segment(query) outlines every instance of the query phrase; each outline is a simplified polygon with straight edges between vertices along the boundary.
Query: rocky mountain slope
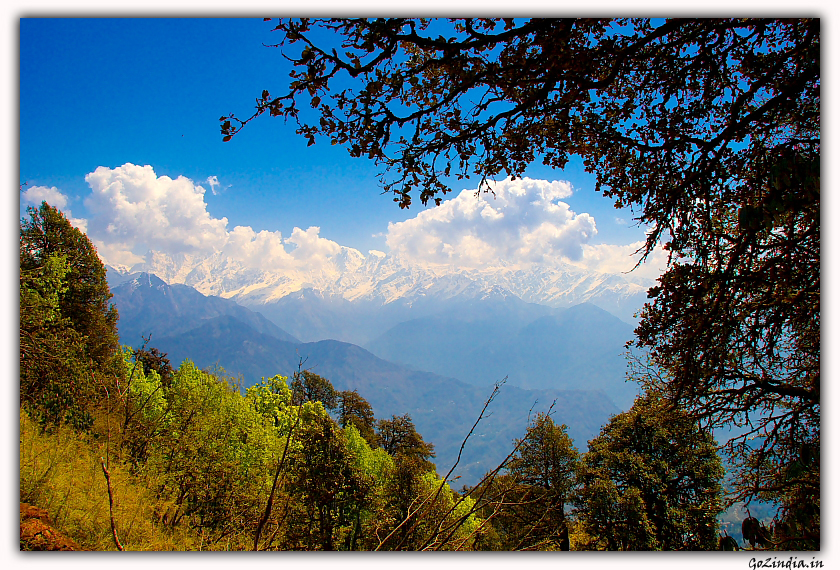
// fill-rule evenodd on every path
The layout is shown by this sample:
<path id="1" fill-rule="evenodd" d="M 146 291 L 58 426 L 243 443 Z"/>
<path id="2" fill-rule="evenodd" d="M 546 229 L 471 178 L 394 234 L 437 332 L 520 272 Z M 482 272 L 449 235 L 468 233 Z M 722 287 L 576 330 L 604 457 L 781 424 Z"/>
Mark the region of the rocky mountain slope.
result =
<path id="1" fill-rule="evenodd" d="M 110 270 L 107 273 L 110 288 L 114 296 L 112 301 L 117 305 L 120 317 L 118 325 L 121 342 L 137 347 L 151 334 L 154 340 L 162 336 L 178 334 L 194 329 L 206 320 L 222 316 L 230 316 L 260 332 L 288 342 L 300 342 L 296 338 L 280 328 L 264 317 L 230 300 L 212 296 L 205 296 L 191 287 L 177 284 L 169 285 L 156 276 L 148 273 L 137 273 L 122 275 Z"/>

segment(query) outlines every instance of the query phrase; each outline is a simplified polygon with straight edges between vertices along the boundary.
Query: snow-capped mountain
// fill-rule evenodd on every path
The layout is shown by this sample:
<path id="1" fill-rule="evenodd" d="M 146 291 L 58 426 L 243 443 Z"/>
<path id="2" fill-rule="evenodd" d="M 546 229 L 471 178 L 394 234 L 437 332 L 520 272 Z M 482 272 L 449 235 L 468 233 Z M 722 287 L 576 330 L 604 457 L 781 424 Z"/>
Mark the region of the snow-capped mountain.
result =
<path id="1" fill-rule="evenodd" d="M 570 265 L 526 269 L 501 263 L 496 267 L 476 269 L 414 264 L 395 256 L 372 250 L 367 256 L 352 248 L 342 247 L 340 252 L 317 270 L 289 269 L 280 271 L 249 267 L 220 253 L 202 257 L 186 254 L 172 255 L 149 251 L 145 261 L 132 267 L 131 272 L 143 271 L 156 275 L 168 283 L 189 285 L 206 295 L 218 295 L 259 311 L 291 333 L 305 341 L 333 338 L 363 344 L 402 320 L 440 311 L 459 302 L 480 300 L 493 303 L 534 304 L 561 309 L 587 301 L 629 322 L 644 303 L 647 289 L 655 283 L 650 280 L 632 276 L 592 272 Z"/>
<path id="2" fill-rule="evenodd" d="M 333 258 L 331 268 L 316 272 L 292 271 L 274 272 L 248 267 L 218 253 L 203 258 L 186 254 L 170 255 L 152 251 L 147 254 L 146 261 L 131 267 L 130 272 L 151 272 L 170 284 L 180 283 L 192 286 L 204 294 L 232 298 L 244 305 L 268 304 L 301 290 L 310 289 L 327 298 L 339 298 L 349 301 L 377 301 L 384 305 L 399 301 L 407 303 L 426 297 L 447 298 L 465 295 L 478 298 L 490 295 L 515 296 L 526 302 L 558 308 L 588 302 L 615 313 L 639 309 L 636 299 L 655 283 L 651 280 L 630 275 L 607 274 L 588 271 L 569 264 L 558 267 L 539 267 L 527 270 L 503 265 L 484 269 L 454 268 L 446 266 L 425 266 L 409 263 L 397 257 L 374 251 L 367 256 L 352 248 L 342 247 L 341 253 Z"/>

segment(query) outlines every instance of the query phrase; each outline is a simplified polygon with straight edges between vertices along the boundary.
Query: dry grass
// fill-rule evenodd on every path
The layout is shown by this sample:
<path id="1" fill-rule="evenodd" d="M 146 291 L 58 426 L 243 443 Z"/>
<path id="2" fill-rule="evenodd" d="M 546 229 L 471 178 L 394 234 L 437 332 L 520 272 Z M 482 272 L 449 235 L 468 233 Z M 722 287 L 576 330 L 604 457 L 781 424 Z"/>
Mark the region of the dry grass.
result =
<path id="1" fill-rule="evenodd" d="M 100 457 L 106 457 L 107 438 L 96 439 L 74 433 L 72 429 L 61 427 L 45 433 L 23 410 L 20 414 L 20 501 L 36 505 L 48 511 L 56 527 L 74 540 L 85 550 L 116 550 L 111 530 L 107 484 L 101 468 Z M 154 495 L 148 487 L 131 475 L 127 466 L 111 457 L 109 468 L 114 496 L 114 517 L 120 540 L 126 550 L 189 550 L 201 548 L 201 539 L 183 528 L 168 529 L 155 521 L 156 502 Z"/>

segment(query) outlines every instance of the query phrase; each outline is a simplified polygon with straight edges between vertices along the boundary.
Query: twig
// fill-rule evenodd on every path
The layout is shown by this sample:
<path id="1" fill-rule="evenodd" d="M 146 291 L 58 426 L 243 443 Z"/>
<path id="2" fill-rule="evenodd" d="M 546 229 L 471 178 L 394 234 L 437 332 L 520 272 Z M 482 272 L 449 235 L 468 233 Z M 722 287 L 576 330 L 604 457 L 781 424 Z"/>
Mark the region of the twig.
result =
<path id="1" fill-rule="evenodd" d="M 103 472 L 106 479 L 108 491 L 109 501 L 110 522 L 114 543 L 119 551 L 125 551 L 119 539 L 115 523 L 113 511 L 113 493 L 111 483 L 110 474 L 104 459 L 100 457 L 100 460 Z"/>
<path id="2" fill-rule="evenodd" d="M 125 551 L 119 539 L 116 527 L 113 510 L 113 493 L 109 471 L 104 458 L 100 457 L 100 462 L 106 481 L 109 500 L 109 516 L 113 539 L 116 546 L 119 551 Z M 110 397 L 110 393 L 106 385 L 102 384 L 106 394 L 106 452 L 105 456 L 110 462 L 110 441 L 111 437 L 110 428 L 110 416 L 111 412 Z M 95 376 L 91 365 L 91 376 L 96 384 Z"/>

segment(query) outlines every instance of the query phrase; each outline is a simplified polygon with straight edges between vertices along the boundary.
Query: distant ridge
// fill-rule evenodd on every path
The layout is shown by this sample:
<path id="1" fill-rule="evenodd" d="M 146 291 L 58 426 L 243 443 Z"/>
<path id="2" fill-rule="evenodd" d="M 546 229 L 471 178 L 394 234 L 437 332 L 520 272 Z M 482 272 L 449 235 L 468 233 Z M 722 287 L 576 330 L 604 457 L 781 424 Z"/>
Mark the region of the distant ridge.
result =
<path id="1" fill-rule="evenodd" d="M 585 303 L 566 309 L 548 309 L 544 307 L 513 307 L 503 304 L 488 305 L 469 311 L 465 307 L 431 316 L 400 323 L 364 346 L 379 357 L 415 368 L 455 377 L 472 384 L 481 386 L 492 382 L 495 373 L 507 375 L 511 384 L 526 389 L 583 389 L 604 390 L 619 407 L 628 410 L 638 392 L 638 385 L 624 381 L 626 372 L 625 343 L 633 338 L 633 327 L 592 304 Z"/>
<path id="2" fill-rule="evenodd" d="M 372 404 L 377 419 L 409 413 L 425 439 L 435 444 L 437 452 L 436 464 L 444 472 L 454 463 L 459 447 L 491 392 L 491 387 L 470 385 L 459 380 L 403 366 L 381 359 L 359 346 L 334 340 L 301 343 L 252 311 L 238 311 L 232 301 L 204 296 L 186 286 L 169 286 L 153 275 L 142 273 L 131 276 L 114 287 L 114 301 L 120 313 L 120 334 L 136 334 L 145 327 L 153 333 L 151 345 L 166 353 L 174 366 L 189 358 L 202 368 L 220 366 L 234 376 L 241 375 L 244 387 L 273 374 L 292 375 L 300 366 L 328 378 L 340 390 L 355 389 Z M 570 434 L 581 450 L 611 416 L 620 411 L 603 390 L 525 390 L 506 384 L 490 408 L 491 414 L 481 423 L 465 449 L 463 462 L 455 473 L 462 476 L 458 483 L 475 484 L 486 470 L 494 468 L 512 448 L 513 439 L 524 435 L 530 414 L 546 410 L 555 399 L 554 415 L 556 422 L 568 424 Z M 500 372 L 491 380 L 501 380 L 505 374 Z"/>
<path id="3" fill-rule="evenodd" d="M 356 389 L 371 404 L 378 419 L 409 413 L 426 440 L 434 443 L 437 451 L 436 465 L 444 471 L 454 463 L 461 443 L 491 392 L 491 388 L 470 385 L 455 379 L 404 367 L 381 359 L 358 346 L 334 340 L 297 344 L 286 342 L 255 331 L 230 316 L 221 316 L 205 322 L 199 327 L 181 335 L 159 338 L 155 345 L 169 354 L 174 363 L 190 356 L 201 367 L 221 366 L 229 372 L 242 374 L 245 387 L 262 378 L 279 373 L 290 377 L 300 366 L 328 378 L 338 390 Z M 530 412 L 546 411 L 555 399 L 554 418 L 559 423 L 565 423 L 578 447 L 585 448 L 587 441 L 596 435 L 610 416 L 620 411 L 605 393 L 599 390 L 525 390 L 505 384 L 490 409 L 491 415 L 483 420 L 464 452 L 464 463 L 456 472 L 465 483 L 475 484 L 484 472 L 496 466 L 512 448 L 514 438 L 523 437 Z"/>

